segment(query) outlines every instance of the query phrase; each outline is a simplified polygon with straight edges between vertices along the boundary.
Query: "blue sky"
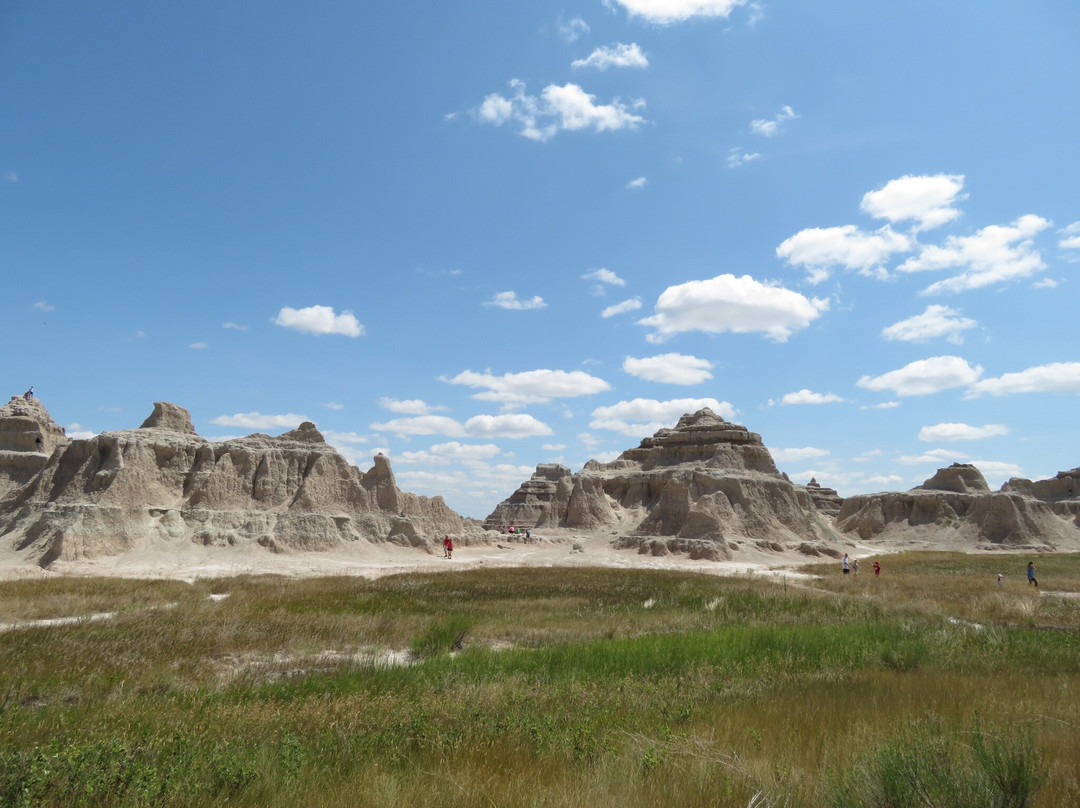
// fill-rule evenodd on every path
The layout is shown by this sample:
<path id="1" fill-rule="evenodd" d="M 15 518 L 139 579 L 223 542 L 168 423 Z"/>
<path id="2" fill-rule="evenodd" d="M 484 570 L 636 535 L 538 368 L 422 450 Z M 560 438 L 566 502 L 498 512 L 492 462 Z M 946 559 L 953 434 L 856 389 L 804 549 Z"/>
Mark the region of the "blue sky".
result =
<path id="1" fill-rule="evenodd" d="M 761 433 L 782 471 L 852 493 L 910 488 L 952 461 L 975 462 L 995 487 L 1012 476 L 1038 478 L 1080 465 L 1076 271 L 1080 263 L 1080 6 L 1074 2 L 902 3 L 615 0 L 437 3 L 8 2 L 0 6 L 0 377 L 13 395 L 32 385 L 58 422 L 77 435 L 138 426 L 159 399 L 187 406 L 204 437 L 281 433 L 308 418 L 361 469 L 383 450 L 405 490 L 440 495 L 465 515 L 483 517 L 541 463 L 606 460 L 702 405 Z"/>

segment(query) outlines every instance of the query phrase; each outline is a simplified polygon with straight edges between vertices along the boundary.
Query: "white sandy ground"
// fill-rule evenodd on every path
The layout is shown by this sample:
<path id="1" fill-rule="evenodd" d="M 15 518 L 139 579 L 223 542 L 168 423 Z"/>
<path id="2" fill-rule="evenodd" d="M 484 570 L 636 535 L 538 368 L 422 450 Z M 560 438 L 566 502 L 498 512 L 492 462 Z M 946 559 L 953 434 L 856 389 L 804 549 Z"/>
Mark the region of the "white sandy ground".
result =
<path id="1" fill-rule="evenodd" d="M 292 577 L 357 576 L 371 579 L 397 573 L 461 570 L 489 567 L 599 567 L 680 570 L 719 575 L 755 574 L 796 578 L 808 576 L 798 569 L 806 564 L 840 562 L 827 556 L 810 557 L 792 550 L 786 553 L 763 551 L 744 543 L 729 561 L 692 560 L 680 553 L 657 557 L 610 546 L 614 535 L 606 530 L 590 533 L 565 529 L 535 530 L 532 544 L 489 532 L 490 542 L 456 546 L 452 559 L 442 558 L 441 549 L 429 551 L 387 543 L 358 542 L 326 551 L 297 551 L 274 553 L 261 546 L 205 547 L 187 542 L 155 542 L 117 556 L 69 562 L 56 561 L 45 571 L 21 553 L 0 554 L 0 581 L 58 576 L 112 577 L 185 580 L 267 574 Z M 852 542 L 839 548 L 864 563 L 864 573 L 870 573 L 869 558 L 909 549 L 971 550 L 967 547 L 917 541 L 891 541 L 887 544 Z"/>

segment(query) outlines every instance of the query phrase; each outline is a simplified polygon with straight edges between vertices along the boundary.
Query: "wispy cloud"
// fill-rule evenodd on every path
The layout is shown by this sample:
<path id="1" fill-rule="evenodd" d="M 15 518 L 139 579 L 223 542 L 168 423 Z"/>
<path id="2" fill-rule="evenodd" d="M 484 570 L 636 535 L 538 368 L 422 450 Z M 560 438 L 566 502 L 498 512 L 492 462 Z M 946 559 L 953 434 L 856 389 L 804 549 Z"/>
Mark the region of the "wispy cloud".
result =
<path id="1" fill-rule="evenodd" d="M 55 310 L 56 306 L 44 300 L 35 302 L 31 307 L 40 311 L 46 312 L 50 312 Z"/>
<path id="2" fill-rule="evenodd" d="M 565 22 L 560 18 L 557 24 L 557 33 L 562 40 L 567 43 L 572 43 L 590 32 L 590 27 L 582 18 L 575 17 Z"/>
<path id="3" fill-rule="evenodd" d="M 649 64 L 647 57 L 636 43 L 627 44 L 621 43 L 616 43 L 612 45 L 598 47 L 586 58 L 573 61 L 570 66 L 574 69 L 591 68 L 602 70 L 610 68 L 646 68 Z"/>
<path id="4" fill-rule="evenodd" d="M 635 190 L 645 188 L 647 184 L 647 178 L 643 176 L 627 182 L 625 188 Z"/>
<path id="5" fill-rule="evenodd" d="M 488 306 L 517 311 L 526 310 L 544 309 L 547 305 L 540 296 L 535 296 L 528 300 L 519 299 L 515 291 L 505 291 L 496 293 L 492 300 L 484 302 L 484 306 Z"/>
<path id="6" fill-rule="evenodd" d="M 790 106 L 786 105 L 771 119 L 758 119 L 750 121 L 750 131 L 756 134 L 771 138 L 780 132 L 780 127 L 786 122 L 799 117 Z"/>
<path id="7" fill-rule="evenodd" d="M 726 164 L 728 168 L 737 168 L 748 163 L 759 159 L 762 154 L 755 152 L 743 152 L 739 146 L 730 148 L 726 160 Z"/>
<path id="8" fill-rule="evenodd" d="M 641 301 L 638 297 L 629 299 L 605 308 L 601 313 L 601 317 L 606 319 L 617 315 L 640 309 L 643 305 Z"/>

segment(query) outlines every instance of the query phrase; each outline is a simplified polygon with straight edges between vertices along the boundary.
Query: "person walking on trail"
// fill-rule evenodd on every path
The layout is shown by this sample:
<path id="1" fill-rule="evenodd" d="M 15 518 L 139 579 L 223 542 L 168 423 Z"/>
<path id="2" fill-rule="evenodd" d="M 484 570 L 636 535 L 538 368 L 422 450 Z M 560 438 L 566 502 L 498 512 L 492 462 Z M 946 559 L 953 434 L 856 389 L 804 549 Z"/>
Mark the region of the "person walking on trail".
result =
<path id="1" fill-rule="evenodd" d="M 849 557 L 847 553 L 844 553 L 842 560 L 842 571 L 844 575 L 848 575 L 850 572 L 851 566 Z"/>
<path id="2" fill-rule="evenodd" d="M 1038 589 L 1038 583 L 1035 574 L 1035 568 L 1033 562 L 1029 561 L 1027 568 L 1027 576 L 1029 585 L 1033 585 Z"/>
<path id="3" fill-rule="evenodd" d="M 446 558 L 451 559 L 453 550 L 453 541 L 449 536 L 445 536 L 443 541 L 444 547 L 444 553 Z"/>

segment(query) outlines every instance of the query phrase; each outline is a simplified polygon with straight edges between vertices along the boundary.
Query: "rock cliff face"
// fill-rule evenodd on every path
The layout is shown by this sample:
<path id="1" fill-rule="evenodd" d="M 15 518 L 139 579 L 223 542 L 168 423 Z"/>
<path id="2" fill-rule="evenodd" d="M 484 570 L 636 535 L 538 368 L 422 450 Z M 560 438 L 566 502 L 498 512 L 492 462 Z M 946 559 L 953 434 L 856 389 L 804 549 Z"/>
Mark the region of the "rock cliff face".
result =
<path id="1" fill-rule="evenodd" d="M 490 515 L 484 525 L 491 527 L 513 524 L 524 527 L 558 526 L 585 530 L 610 529 L 619 534 L 618 545 L 660 555 L 669 552 L 686 552 L 696 557 L 725 558 L 745 541 L 774 551 L 821 539 L 829 534 L 827 523 L 818 516 L 808 495 L 778 472 L 760 436 L 705 409 L 682 417 L 674 429 L 663 429 L 608 464 L 591 461 L 577 475 L 562 466 L 538 466 L 536 473 Z"/>
<path id="2" fill-rule="evenodd" d="M 867 539 L 910 541 L 920 539 L 930 543 L 940 538 L 942 529 L 952 531 L 952 538 L 978 548 L 1034 548 L 1059 549 L 1080 547 L 1080 469 L 1059 473 L 1055 478 L 1035 482 L 1015 478 L 1006 483 L 999 492 L 991 492 L 979 470 L 970 464 L 954 464 L 940 470 L 923 484 L 909 491 L 854 496 L 845 500 L 836 521 L 837 529 Z"/>
<path id="3" fill-rule="evenodd" d="M 13 402 L 0 411 L 0 436 L 8 436 L 3 444 L 35 457 L 32 463 L 10 461 L 11 449 L 0 455 L 0 542 L 44 566 L 56 561 L 110 556 L 157 543 L 193 542 L 208 546 L 254 543 L 273 551 L 330 549 L 349 540 L 386 541 L 421 547 L 435 546 L 444 533 L 466 541 L 480 530 L 456 514 L 438 497 L 432 499 L 401 492 L 386 457 L 376 455 L 374 467 L 364 474 L 326 443 L 314 424 L 307 422 L 280 437 L 256 434 L 215 444 L 197 435 L 186 410 L 169 403 L 157 403 L 153 413 L 138 429 L 103 433 L 88 440 L 66 440 L 38 402 Z M 37 444 L 52 450 L 48 453 L 32 451 Z"/>

